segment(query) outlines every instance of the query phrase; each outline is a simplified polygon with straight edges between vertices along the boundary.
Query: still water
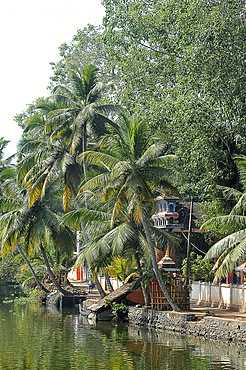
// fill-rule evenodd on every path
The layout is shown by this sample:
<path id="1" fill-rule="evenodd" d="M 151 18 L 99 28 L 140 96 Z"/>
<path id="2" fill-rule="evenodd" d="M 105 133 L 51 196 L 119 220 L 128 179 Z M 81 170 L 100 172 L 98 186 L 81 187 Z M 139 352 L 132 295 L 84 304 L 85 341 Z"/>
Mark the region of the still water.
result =
<path id="1" fill-rule="evenodd" d="M 0 369 L 42 369 L 59 370 L 80 369 L 121 370 L 125 369 L 154 370 L 161 369 L 178 370 L 195 369 L 199 370 L 212 369 L 246 369 L 246 345 L 236 345 L 232 343 L 223 342 L 159 331 L 138 329 L 138 327 L 123 325 L 114 326 L 108 323 L 100 324 L 96 326 L 89 325 L 86 319 L 81 316 L 76 312 L 49 312 L 46 308 L 31 304 L 3 303 L 14 299 L 14 295 L 18 291 L 13 287 L 0 287 Z"/>

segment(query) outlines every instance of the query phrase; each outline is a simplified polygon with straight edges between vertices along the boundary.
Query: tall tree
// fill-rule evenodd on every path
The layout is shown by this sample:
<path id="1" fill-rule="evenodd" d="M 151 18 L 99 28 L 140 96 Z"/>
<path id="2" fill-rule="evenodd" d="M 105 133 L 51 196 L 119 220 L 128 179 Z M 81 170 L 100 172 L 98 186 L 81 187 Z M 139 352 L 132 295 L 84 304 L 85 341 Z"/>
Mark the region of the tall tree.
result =
<path id="1" fill-rule="evenodd" d="M 27 250 L 29 255 L 36 254 L 41 250 L 43 256 L 47 267 L 48 272 L 53 283 L 62 294 L 71 294 L 62 288 L 56 279 L 50 267 L 45 251 L 44 246 L 47 247 L 52 244 L 55 248 L 67 253 L 67 255 L 71 255 L 74 249 L 75 241 L 74 233 L 68 228 L 61 223 L 60 215 L 53 210 L 59 207 L 53 192 L 52 202 L 48 196 L 42 201 L 36 201 L 29 209 L 28 202 L 28 194 L 25 190 L 21 191 L 16 185 L 14 189 L 19 191 L 16 198 L 9 198 L 6 191 L 5 197 L 1 197 L 1 208 L 6 212 L 0 217 L 1 231 L 1 250 L 3 254 L 12 251 L 17 248 L 21 254 L 20 245 L 23 245 Z M 10 189 L 11 184 L 6 183 L 6 190 Z"/>
<path id="2" fill-rule="evenodd" d="M 113 74 L 107 73 L 105 69 L 108 60 L 105 51 L 103 40 L 103 28 L 101 25 L 97 26 L 89 24 L 82 29 L 78 29 L 71 42 L 72 43 L 62 43 L 59 48 L 59 54 L 61 58 L 58 62 L 50 62 L 53 74 L 50 78 L 50 82 L 49 89 L 52 90 L 57 84 L 66 85 L 73 67 L 76 66 L 81 70 L 86 65 L 96 65 L 98 68 L 99 77 L 100 81 L 106 83 L 110 80 L 112 80 Z"/>
<path id="3" fill-rule="evenodd" d="M 55 139 L 59 132 L 63 131 L 65 127 L 70 127 L 71 131 L 71 154 L 80 153 L 86 151 L 87 147 L 88 130 L 90 129 L 97 137 L 106 132 L 105 124 L 108 123 L 114 124 L 105 114 L 113 111 L 117 108 L 113 105 L 100 104 L 100 100 L 103 90 L 106 87 L 97 81 L 97 68 L 92 65 L 87 65 L 83 67 L 82 71 L 78 68 L 74 67 L 67 85 L 57 85 L 53 90 L 53 98 L 58 101 L 62 101 L 66 104 L 66 108 L 56 110 L 50 113 L 51 120 L 55 120 L 62 121 L 61 125 L 54 131 L 53 136 Z"/>
<path id="4" fill-rule="evenodd" d="M 53 101 L 47 102 L 41 102 L 36 108 L 40 109 L 44 117 L 41 117 L 46 137 L 49 139 L 44 146 L 44 155 L 37 155 L 35 151 L 30 153 L 29 157 L 25 157 L 19 164 L 19 170 L 31 191 L 30 205 L 45 194 L 45 190 L 49 182 L 55 178 L 59 177 L 62 183 L 63 189 L 63 199 L 64 209 L 67 210 L 69 206 L 71 197 L 76 195 L 79 183 L 82 179 L 82 174 L 81 167 L 77 161 L 77 156 L 87 149 L 87 141 L 89 134 L 93 141 L 106 131 L 105 127 L 106 123 L 115 124 L 104 113 L 112 111 L 118 108 L 113 105 L 100 104 L 100 99 L 105 87 L 101 84 L 97 82 L 97 68 L 91 65 L 84 67 L 81 73 L 77 67 L 72 72 L 67 85 L 57 85 L 54 89 Z M 33 117 L 28 121 L 24 132 L 29 132 L 32 140 L 33 140 L 32 134 L 34 130 L 33 124 L 36 119 L 40 120 L 40 114 Z M 83 162 L 83 173 L 86 178 L 86 168 Z"/>
<path id="5" fill-rule="evenodd" d="M 6 168 L 10 164 L 14 156 L 12 156 L 6 159 L 4 159 L 4 150 L 7 146 L 9 142 L 10 141 L 6 140 L 2 137 L 0 139 L 0 175 L 4 168 Z M 2 192 L 1 187 L 2 179 L 0 179 L 0 195 Z"/>
<path id="6" fill-rule="evenodd" d="M 204 0 L 179 0 L 174 2 L 170 0 L 144 1 L 105 0 L 106 15 L 104 19 L 104 40 L 109 60 L 115 62 L 115 69 L 120 82 L 120 89 L 116 89 L 117 100 L 131 109 L 145 113 L 153 130 L 159 129 L 169 136 L 169 143 L 177 155 L 176 170 L 185 174 L 185 179 L 179 189 L 183 196 L 200 200 L 215 190 L 213 184 L 218 183 L 225 186 L 237 186 L 236 170 L 231 154 L 245 152 L 245 108 L 245 82 L 246 78 L 245 57 L 246 53 L 245 38 L 245 4 L 243 0 L 208 1 Z"/>
<path id="7" fill-rule="evenodd" d="M 122 112 L 118 126 L 110 128 L 110 134 L 104 136 L 101 141 L 101 151 L 89 151 L 82 154 L 80 159 L 86 161 L 86 163 L 101 166 L 103 170 L 102 174 L 90 180 L 84 185 L 82 189 L 95 188 L 103 188 L 108 195 L 110 193 L 115 195 L 115 202 L 112 214 L 111 223 L 111 227 L 121 210 L 121 205 L 127 202 L 128 206 L 128 211 L 136 222 L 142 223 L 147 240 L 151 256 L 154 271 L 163 293 L 174 310 L 179 311 L 178 307 L 172 300 L 168 293 L 157 266 L 154 244 L 151 234 L 149 224 L 151 205 L 156 194 L 153 190 L 157 187 L 173 188 L 168 180 L 168 171 L 166 167 L 167 163 L 174 156 L 168 156 L 164 155 L 167 145 L 157 138 L 152 136 L 146 123 L 136 117 L 129 117 Z"/>
<path id="8" fill-rule="evenodd" d="M 38 287 L 46 292 L 48 292 L 47 290 L 39 280 L 32 266 L 24 252 L 19 244 L 17 243 L 6 250 L 3 246 L 4 242 L 7 237 L 6 233 L 11 229 L 13 222 L 13 217 L 21 208 L 23 204 L 24 198 L 24 194 L 20 190 L 16 183 L 16 172 L 14 167 L 9 166 L 4 169 L 0 174 L 0 178 L 2 185 L 2 193 L 0 197 L 0 208 L 1 214 L 0 221 L 1 229 L 0 240 L 3 242 L 1 252 L 3 255 L 12 251 L 16 248 L 27 265 Z M 9 216 L 5 216 L 6 213 Z"/>

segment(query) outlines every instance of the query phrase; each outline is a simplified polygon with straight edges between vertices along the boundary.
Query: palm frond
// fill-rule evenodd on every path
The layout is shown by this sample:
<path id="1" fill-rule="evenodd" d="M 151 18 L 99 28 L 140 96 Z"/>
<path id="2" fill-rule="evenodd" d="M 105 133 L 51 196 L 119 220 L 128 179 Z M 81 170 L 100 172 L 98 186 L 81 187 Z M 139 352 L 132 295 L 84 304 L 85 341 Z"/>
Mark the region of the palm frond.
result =
<path id="1" fill-rule="evenodd" d="M 110 177 L 110 174 L 107 172 L 95 176 L 91 179 L 86 182 L 85 184 L 80 187 L 78 194 L 82 194 L 84 191 L 93 189 L 100 188 L 107 185 Z"/>
<path id="2" fill-rule="evenodd" d="M 241 182 L 243 186 L 244 192 L 246 189 L 246 156 L 242 155 L 236 155 L 232 157 L 235 160 L 237 167 L 239 171 L 239 174 Z"/>
<path id="3" fill-rule="evenodd" d="M 96 223 L 103 222 L 109 222 L 110 217 L 110 213 L 108 212 L 91 209 L 87 209 L 83 207 L 78 210 L 74 210 L 70 212 L 65 214 L 63 217 L 64 222 L 67 226 L 80 228 L 82 222 L 84 226 L 89 227 L 92 223 L 92 222 Z"/>
<path id="4" fill-rule="evenodd" d="M 84 160 L 86 164 L 90 165 L 90 164 L 104 168 L 107 170 L 111 170 L 118 162 L 117 158 L 116 158 L 113 156 L 102 152 L 88 151 L 87 151 L 78 156 L 78 160 L 81 164 Z"/>
<path id="5" fill-rule="evenodd" d="M 234 199 L 238 200 L 242 195 L 242 191 L 241 193 L 240 191 L 236 189 L 223 186 L 218 186 L 218 189 L 222 191 L 223 195 L 228 199 Z"/>
<path id="6" fill-rule="evenodd" d="M 64 183 L 63 194 L 63 206 L 65 211 L 67 211 L 69 207 L 71 198 L 71 191 L 69 187 L 65 184 Z"/>
<path id="7" fill-rule="evenodd" d="M 215 277 L 214 282 L 216 282 L 222 278 L 223 277 L 225 277 L 230 273 L 241 263 L 245 260 L 246 256 L 246 238 L 243 238 L 241 242 L 236 246 L 233 247 L 231 251 L 230 250 L 224 258 L 221 264 L 218 268 L 215 274 Z"/>
<path id="8" fill-rule="evenodd" d="M 153 144 L 145 150 L 142 156 L 138 159 L 137 164 L 140 167 L 144 166 L 150 162 L 154 160 L 160 160 L 160 156 L 166 151 L 166 147 L 167 147 L 166 143 L 162 143 L 158 142 L 160 143 L 155 143 Z M 167 158 L 165 159 L 167 160 L 174 156 L 167 155 L 163 158 Z"/>
<path id="9" fill-rule="evenodd" d="M 221 254 L 226 250 L 232 246 L 234 246 L 240 243 L 244 239 L 246 234 L 246 230 L 244 229 L 231 234 L 220 240 L 211 247 L 204 258 L 206 260 L 211 259 L 217 257 Z"/>
<path id="10" fill-rule="evenodd" d="M 201 231 L 209 230 L 211 228 L 219 228 L 225 225 L 226 225 L 228 233 L 230 231 L 232 231 L 230 232 L 243 229 L 241 228 L 246 228 L 246 216 L 232 214 L 221 216 L 214 217 L 205 222 L 201 227 Z"/>

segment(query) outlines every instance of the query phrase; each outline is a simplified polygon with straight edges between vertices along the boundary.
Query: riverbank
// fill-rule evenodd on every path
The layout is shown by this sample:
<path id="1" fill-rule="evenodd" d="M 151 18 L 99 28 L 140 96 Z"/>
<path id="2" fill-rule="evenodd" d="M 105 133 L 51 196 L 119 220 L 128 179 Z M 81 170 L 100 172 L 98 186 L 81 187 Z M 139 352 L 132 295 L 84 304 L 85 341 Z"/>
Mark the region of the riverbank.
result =
<path id="1" fill-rule="evenodd" d="M 211 316 L 212 312 L 196 315 L 194 314 L 194 310 L 187 312 L 181 312 L 181 313 L 170 311 L 166 312 L 162 311 L 147 310 L 143 308 L 130 307 L 128 316 L 129 320 L 129 323 L 140 326 L 159 329 L 188 334 L 190 335 L 206 337 L 207 338 L 228 340 L 229 341 L 246 343 L 246 320 L 241 320 L 233 318 L 226 318 Z"/>
<path id="2" fill-rule="evenodd" d="M 224 309 L 197 306 L 193 304 L 189 312 L 183 312 L 179 313 L 171 311 L 157 311 L 149 309 L 130 306 L 128 315 L 129 323 L 141 327 L 154 328 L 167 331 L 183 333 L 195 336 L 217 339 L 221 339 L 229 341 L 246 343 L 246 313 L 242 312 L 237 312 Z M 96 288 L 94 291 L 88 294 L 84 303 L 84 310 L 87 314 L 89 311 L 89 306 L 97 302 L 100 298 Z M 84 283 L 76 282 L 78 283 L 71 282 L 76 286 L 86 288 Z"/>

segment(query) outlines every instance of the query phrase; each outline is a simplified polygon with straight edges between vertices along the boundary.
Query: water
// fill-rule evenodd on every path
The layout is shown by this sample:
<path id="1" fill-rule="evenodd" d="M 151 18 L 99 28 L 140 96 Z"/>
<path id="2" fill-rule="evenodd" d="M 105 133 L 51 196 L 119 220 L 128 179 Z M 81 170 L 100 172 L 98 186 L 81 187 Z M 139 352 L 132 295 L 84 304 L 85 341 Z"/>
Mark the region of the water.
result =
<path id="1" fill-rule="evenodd" d="M 138 327 L 123 325 L 114 326 L 108 323 L 103 323 L 96 326 L 90 326 L 85 318 L 74 312 L 49 312 L 43 307 L 28 304 L 22 305 L 11 302 L 7 304 L 2 303 L 3 299 L 8 301 L 13 299 L 13 295 L 16 291 L 14 287 L 0 287 L 0 369 L 36 369 L 67 370 L 72 369 L 129 370 L 133 369 L 146 370 L 157 370 L 161 369 L 178 370 L 195 369 L 199 370 L 212 369 L 246 369 L 246 345 L 223 342 L 159 331 L 138 329 Z"/>

